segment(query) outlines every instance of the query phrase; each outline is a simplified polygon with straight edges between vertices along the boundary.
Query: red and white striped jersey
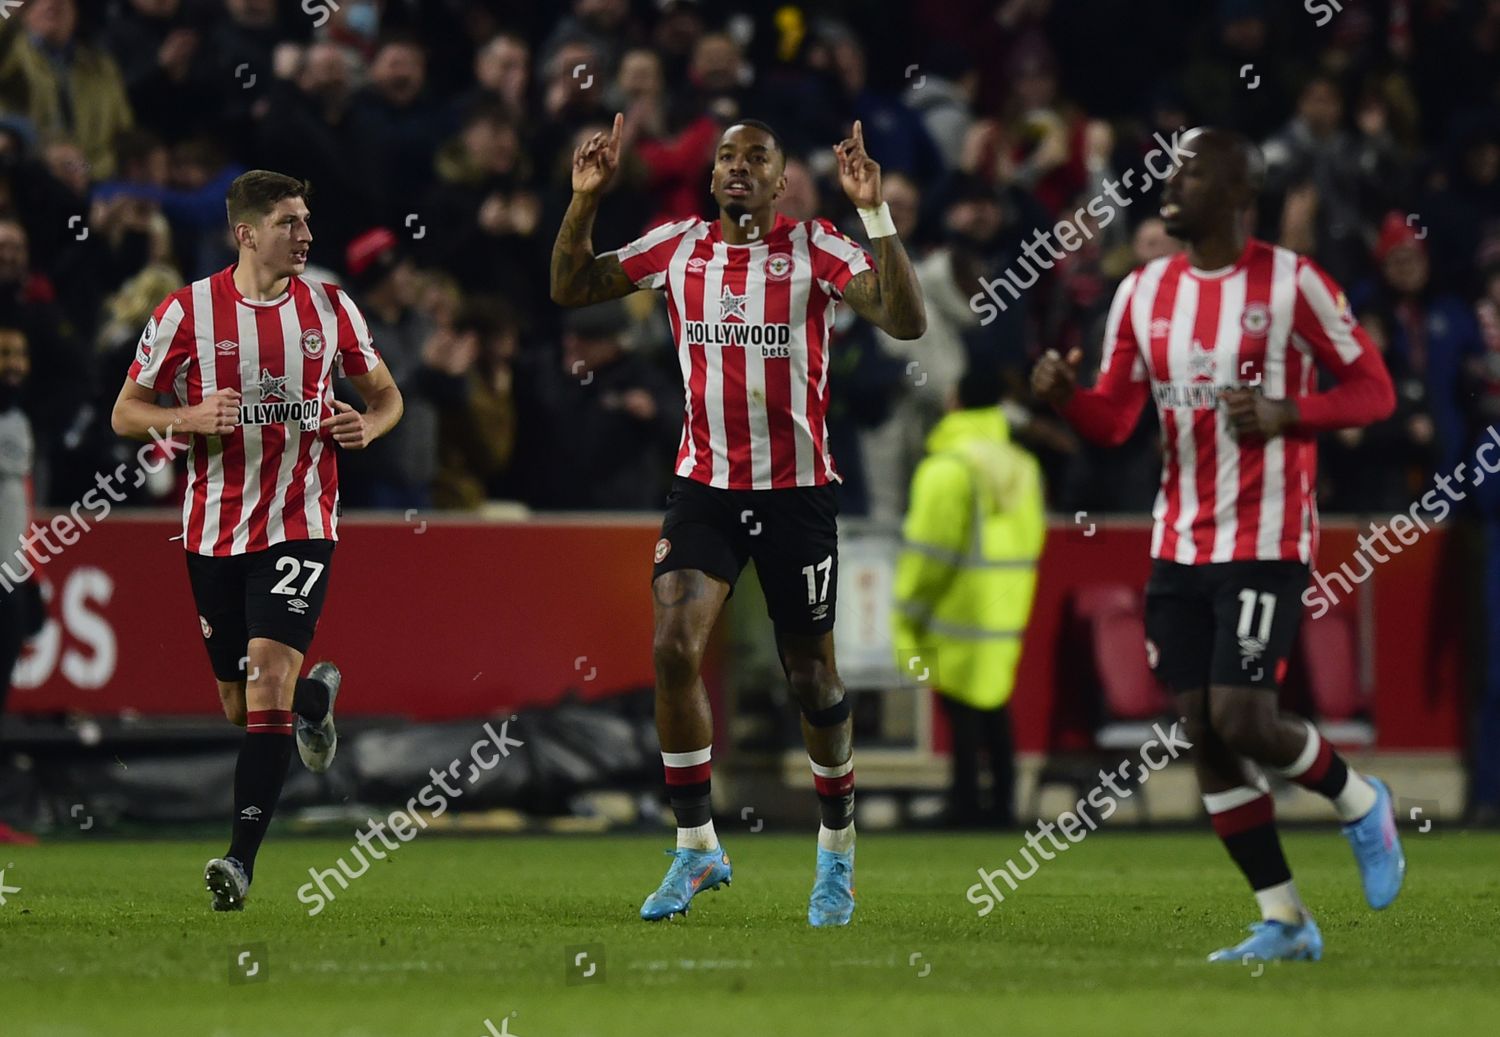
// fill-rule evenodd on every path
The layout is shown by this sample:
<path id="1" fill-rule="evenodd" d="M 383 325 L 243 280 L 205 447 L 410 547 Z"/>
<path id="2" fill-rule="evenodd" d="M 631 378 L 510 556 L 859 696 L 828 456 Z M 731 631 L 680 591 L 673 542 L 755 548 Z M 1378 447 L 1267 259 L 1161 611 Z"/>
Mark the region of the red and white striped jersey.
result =
<path id="1" fill-rule="evenodd" d="M 337 539 L 337 470 L 332 441 L 318 430 L 322 419 L 332 415 L 332 381 L 339 370 L 352 376 L 369 372 L 380 362 L 365 321 L 350 297 L 338 286 L 292 277 L 283 296 L 260 303 L 245 299 L 233 283 L 234 265 L 176 291 L 157 307 L 141 338 L 128 376 L 142 386 L 175 396 L 178 405 L 194 405 L 220 389 L 233 388 L 242 394 L 238 428 L 228 436 L 191 436 L 183 511 L 185 548 L 201 555 L 236 556 L 290 540 Z"/>
<path id="2" fill-rule="evenodd" d="M 615 253 L 628 277 L 639 287 L 664 290 L 686 392 L 684 424 L 675 471 L 679 475 L 719 488 L 751 490 L 816 486 L 838 479 L 827 442 L 828 342 L 835 306 L 850 278 L 872 267 L 866 252 L 825 220 L 793 221 L 779 215 L 773 228 L 762 240 L 740 246 L 724 242 L 719 221 L 696 217 L 658 227 Z"/>
<path id="3" fill-rule="evenodd" d="M 1156 401 L 1161 424 L 1163 467 L 1154 516 L 1151 556 L 1188 565 L 1249 560 L 1298 560 L 1310 564 L 1317 548 L 1316 432 L 1365 425 L 1388 416 L 1394 407 L 1394 390 L 1378 351 L 1354 319 L 1343 292 L 1314 262 L 1289 250 L 1252 239 L 1234 266 L 1218 271 L 1193 270 L 1184 252 L 1156 260 L 1132 272 L 1118 288 L 1108 315 L 1102 367 L 1095 389 L 1075 391 L 1062 412 L 1089 439 L 1117 446 L 1134 427 L 1149 391 Z M 1296 428 L 1272 439 L 1236 438 L 1218 394 L 1221 389 L 1257 386 L 1269 399 L 1295 398 L 1301 416 Z M 1329 372 L 1339 384 L 1319 393 L 1317 368 Z"/>

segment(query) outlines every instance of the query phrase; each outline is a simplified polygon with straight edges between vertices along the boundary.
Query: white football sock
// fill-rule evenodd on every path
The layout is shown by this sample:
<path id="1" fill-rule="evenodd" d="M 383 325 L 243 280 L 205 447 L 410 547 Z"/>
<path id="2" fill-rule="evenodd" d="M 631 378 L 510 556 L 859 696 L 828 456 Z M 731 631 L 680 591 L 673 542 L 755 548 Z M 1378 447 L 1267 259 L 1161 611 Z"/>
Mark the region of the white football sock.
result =
<path id="1" fill-rule="evenodd" d="M 1375 787 L 1351 767 L 1348 771 L 1348 778 L 1343 789 L 1332 801 L 1338 816 L 1342 822 L 1352 822 L 1364 817 L 1375 807 L 1378 797 Z"/>
<path id="2" fill-rule="evenodd" d="M 703 825 L 690 828 L 677 828 L 677 849 L 685 848 L 702 851 L 715 850 L 719 846 L 712 820 Z"/>
<path id="3" fill-rule="evenodd" d="M 1292 925 L 1301 925 L 1306 917 L 1310 917 L 1298 895 L 1293 880 L 1288 881 L 1262 890 L 1255 891 L 1254 895 L 1260 908 L 1263 919 L 1280 921 Z"/>
<path id="4" fill-rule="evenodd" d="M 820 823 L 818 838 L 818 848 L 837 852 L 845 852 L 853 848 L 855 841 L 855 827 L 853 821 L 842 829 L 830 829 Z"/>
<path id="5" fill-rule="evenodd" d="M 1298 888 L 1290 877 L 1287 881 L 1261 890 L 1256 890 L 1256 901 L 1260 906 L 1260 917 L 1270 921 L 1284 921 L 1291 926 L 1301 926 L 1303 919 L 1311 917 L 1298 894 Z"/>

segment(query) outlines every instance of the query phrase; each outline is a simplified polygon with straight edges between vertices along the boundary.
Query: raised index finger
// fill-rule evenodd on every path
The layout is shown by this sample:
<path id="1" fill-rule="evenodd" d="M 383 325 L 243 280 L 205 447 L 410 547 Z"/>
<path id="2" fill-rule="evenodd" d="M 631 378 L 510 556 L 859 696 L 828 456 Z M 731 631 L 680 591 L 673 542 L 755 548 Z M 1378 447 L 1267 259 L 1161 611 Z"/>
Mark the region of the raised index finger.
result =
<path id="1" fill-rule="evenodd" d="M 852 134 L 855 146 L 862 152 L 864 149 L 864 145 L 861 120 L 856 119 L 853 125 Z"/>

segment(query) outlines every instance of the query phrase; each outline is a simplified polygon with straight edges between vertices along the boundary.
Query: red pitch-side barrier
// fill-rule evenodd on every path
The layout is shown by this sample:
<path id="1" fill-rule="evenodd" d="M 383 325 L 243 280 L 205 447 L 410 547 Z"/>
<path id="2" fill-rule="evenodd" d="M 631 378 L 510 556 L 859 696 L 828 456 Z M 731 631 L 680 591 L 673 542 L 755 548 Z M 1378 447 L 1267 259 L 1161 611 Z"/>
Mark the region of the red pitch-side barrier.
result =
<path id="1" fill-rule="evenodd" d="M 540 520 L 517 523 L 432 519 L 409 523 L 373 518 L 345 518 L 313 655 L 338 660 L 350 693 L 339 701 L 341 715 L 396 715 L 418 720 L 446 720 L 546 704 L 572 692 L 588 700 L 651 684 L 651 602 L 648 582 L 658 525 L 655 520 Z M 113 515 L 39 570 L 51 619 L 23 656 L 9 708 L 28 713 L 59 712 L 218 715 L 219 708 L 183 566 L 176 514 Z M 1372 582 L 1367 639 L 1373 653 L 1374 719 L 1380 749 L 1451 749 L 1460 745 L 1462 604 L 1440 590 L 1447 538 L 1436 531 L 1380 567 Z M 1043 749 L 1056 696 L 1056 644 L 1072 591 L 1092 581 L 1143 584 L 1148 570 L 1146 525 L 1106 526 L 1086 538 L 1077 526 L 1058 523 L 1049 538 L 1013 706 L 1021 749 Z M 1325 529 L 1320 558 L 1329 569 L 1353 556 L 1356 528 L 1335 526 Z M 715 687 L 721 677 L 717 660 L 706 679 Z"/>

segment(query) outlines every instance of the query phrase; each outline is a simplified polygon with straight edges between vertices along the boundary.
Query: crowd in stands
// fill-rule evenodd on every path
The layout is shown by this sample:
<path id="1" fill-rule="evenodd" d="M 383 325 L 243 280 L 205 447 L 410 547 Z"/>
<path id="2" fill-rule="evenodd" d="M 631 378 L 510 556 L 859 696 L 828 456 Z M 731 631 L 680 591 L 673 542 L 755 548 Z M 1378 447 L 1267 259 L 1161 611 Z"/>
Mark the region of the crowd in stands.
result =
<path id="1" fill-rule="evenodd" d="M 1262 144 L 1269 175 L 1255 233 L 1312 256 L 1342 284 L 1397 380 L 1401 406 L 1381 425 L 1326 437 L 1322 474 L 1324 511 L 1389 512 L 1405 509 L 1434 471 L 1452 469 L 1500 414 L 1500 4 L 1493 0 L 1393 0 L 1337 5 L 1227 0 L 1184 6 L 1169 0 L 927 0 L 914 4 L 581 0 L 544 4 L 498 0 L 25 0 L 0 22 L 0 327 L 21 330 L 32 356 L 23 402 L 37 440 L 36 503 L 64 507 L 130 455 L 109 430 L 109 411 L 150 310 L 169 292 L 234 261 L 222 200 L 229 180 L 248 168 L 271 168 L 312 182 L 313 275 L 344 284 L 360 305 L 407 402 L 402 425 L 365 455 L 343 457 L 342 492 L 348 507 L 472 509 L 497 499 L 549 510 L 659 509 L 679 437 L 682 385 L 661 303 L 648 292 L 594 311 L 564 312 L 548 301 L 548 255 L 569 196 L 568 162 L 577 143 L 625 113 L 623 160 L 595 223 L 596 249 L 617 248 L 660 222 L 713 211 L 707 188 L 711 149 L 724 128 L 743 116 L 767 120 L 786 142 L 786 215 L 828 217 L 859 241 L 864 230 L 837 185 L 831 147 L 860 118 L 899 232 L 913 254 L 927 301 L 928 331 L 915 342 L 892 341 L 841 307 L 832 349 L 830 434 L 848 513 L 898 520 L 923 441 L 966 369 L 985 364 L 1003 373 L 1014 436 L 1041 459 L 1055 509 L 1145 512 L 1155 496 L 1158 445 L 1149 415 L 1122 451 L 1093 450 L 1028 395 L 1026 372 L 1043 349 L 1082 347 L 1097 366 L 1102 324 L 1115 286 L 1135 265 L 1178 248 L 1155 216 L 1156 194 L 1140 195 L 986 324 L 970 303 L 982 280 L 1012 268 L 1023 242 L 1085 204 L 1177 129 L 1207 122 L 1243 130 Z M 134 492 L 140 505 L 171 489 L 152 482 Z"/>

